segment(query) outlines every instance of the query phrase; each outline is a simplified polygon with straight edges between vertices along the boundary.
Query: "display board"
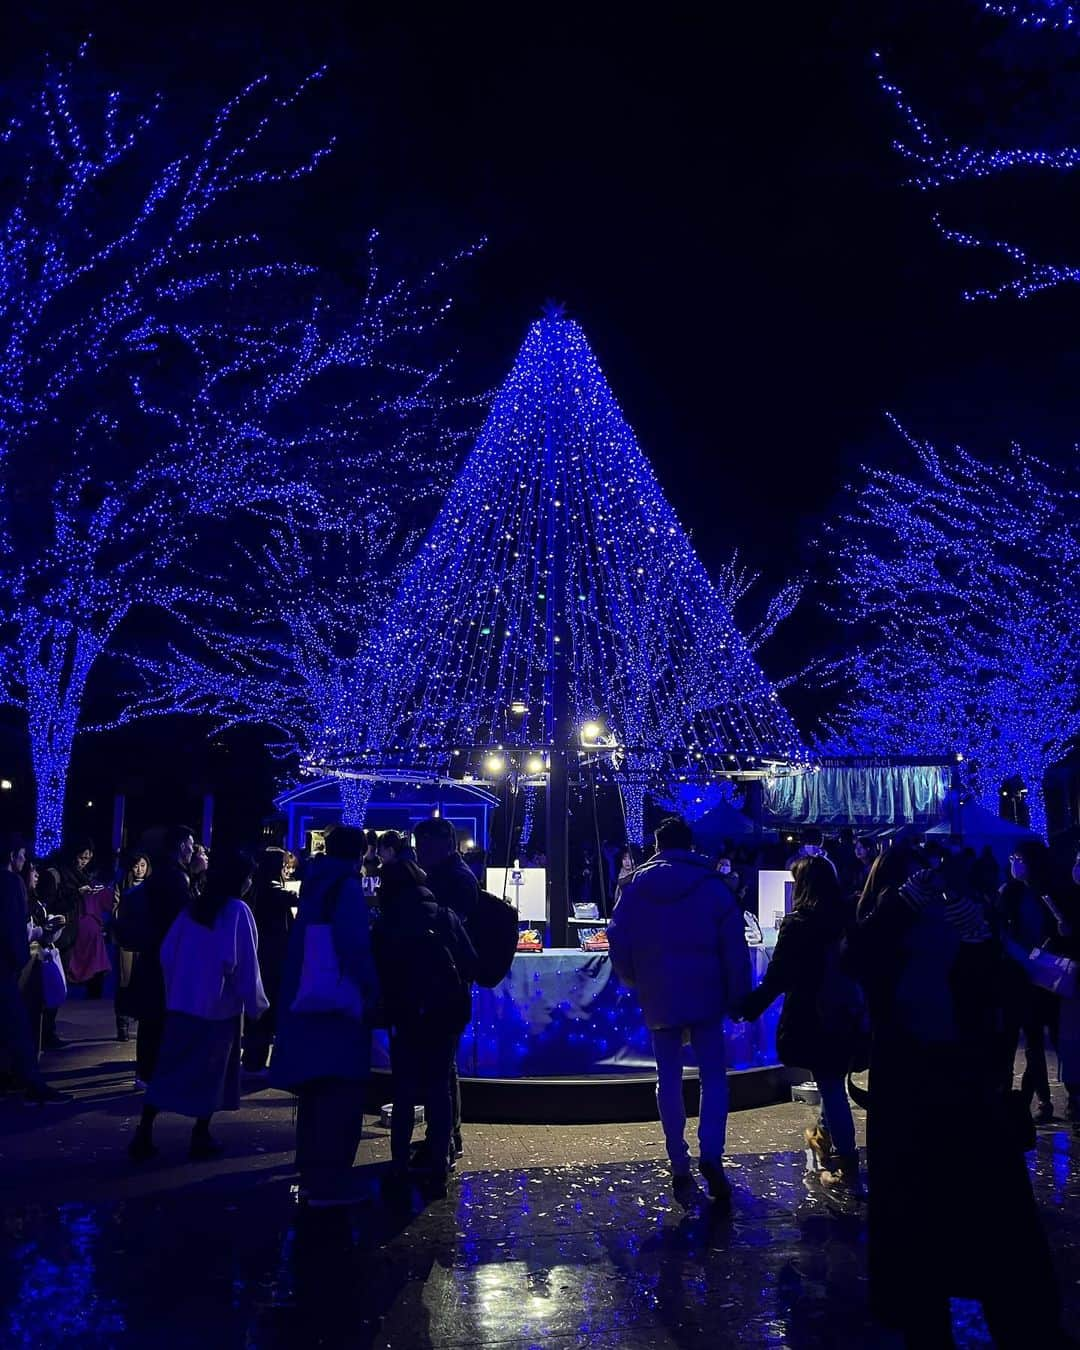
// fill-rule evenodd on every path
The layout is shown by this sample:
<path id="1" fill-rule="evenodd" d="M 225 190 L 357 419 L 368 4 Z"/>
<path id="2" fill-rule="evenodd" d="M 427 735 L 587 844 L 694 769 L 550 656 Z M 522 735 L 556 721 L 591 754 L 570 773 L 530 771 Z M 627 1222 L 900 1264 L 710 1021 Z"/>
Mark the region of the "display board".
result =
<path id="1" fill-rule="evenodd" d="M 785 915 L 791 911 L 791 903 L 794 883 L 790 869 L 772 870 L 762 869 L 758 875 L 758 919 L 763 929 L 776 929 Z"/>
<path id="2" fill-rule="evenodd" d="M 547 907 L 546 868 L 487 868 L 485 886 L 489 891 L 510 901 L 517 910 L 520 920 L 528 922 L 547 922 Z"/>

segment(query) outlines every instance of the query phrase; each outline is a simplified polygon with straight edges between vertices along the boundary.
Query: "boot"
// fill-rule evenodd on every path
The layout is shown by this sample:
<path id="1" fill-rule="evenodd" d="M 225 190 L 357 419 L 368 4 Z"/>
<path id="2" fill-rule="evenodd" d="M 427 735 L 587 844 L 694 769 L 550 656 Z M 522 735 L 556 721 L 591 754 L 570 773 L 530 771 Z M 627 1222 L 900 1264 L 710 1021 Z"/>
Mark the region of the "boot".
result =
<path id="1" fill-rule="evenodd" d="M 804 1130 L 804 1140 L 813 1153 L 819 1173 L 828 1170 L 833 1162 L 833 1147 L 831 1137 L 827 1129 L 822 1124 L 818 1123 Z"/>
<path id="2" fill-rule="evenodd" d="M 854 1192 L 859 1190 L 859 1160 L 858 1153 L 843 1155 L 837 1155 L 830 1168 L 821 1172 L 819 1178 L 821 1185 L 827 1189 L 848 1189 Z"/>

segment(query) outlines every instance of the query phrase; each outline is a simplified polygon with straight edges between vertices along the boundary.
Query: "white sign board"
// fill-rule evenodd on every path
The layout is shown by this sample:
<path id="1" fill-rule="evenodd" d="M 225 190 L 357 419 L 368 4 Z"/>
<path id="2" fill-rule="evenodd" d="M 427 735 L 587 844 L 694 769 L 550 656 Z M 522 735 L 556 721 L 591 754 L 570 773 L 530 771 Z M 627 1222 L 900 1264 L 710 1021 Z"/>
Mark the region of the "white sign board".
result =
<path id="1" fill-rule="evenodd" d="M 486 872 L 485 888 L 495 894 L 509 900 L 517 910 L 520 920 L 527 922 L 547 922 L 546 868 L 489 868 Z"/>
<path id="2" fill-rule="evenodd" d="M 790 870 L 763 870 L 758 873 L 758 920 L 763 929 L 777 929 L 781 920 L 791 909 L 791 901 L 794 883 Z"/>

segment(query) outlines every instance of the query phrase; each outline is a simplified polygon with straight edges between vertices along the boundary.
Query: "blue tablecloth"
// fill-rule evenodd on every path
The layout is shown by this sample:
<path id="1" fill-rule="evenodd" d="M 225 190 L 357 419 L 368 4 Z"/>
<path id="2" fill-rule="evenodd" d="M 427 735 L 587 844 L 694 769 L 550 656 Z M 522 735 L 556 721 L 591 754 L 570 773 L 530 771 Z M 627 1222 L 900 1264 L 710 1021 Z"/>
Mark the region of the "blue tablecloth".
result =
<path id="1" fill-rule="evenodd" d="M 475 989 L 473 999 L 474 1019 L 463 1037 L 457 1059 L 462 1076 L 499 1078 L 548 1077 L 650 1072 L 655 1066 L 648 1035 L 635 994 L 620 983 L 606 954 L 589 954 L 576 949 L 549 949 L 539 954 L 518 953 L 508 977 L 494 989 Z M 741 1069 L 776 1064 L 775 1036 L 780 1000 L 755 1022 L 727 1024 L 728 1068 Z M 386 1033 L 376 1034 L 372 1062 L 377 1069 L 390 1067 Z M 751 948 L 757 983 L 769 959 L 762 948 Z M 693 1064 L 692 1052 L 687 1048 L 687 1064 Z"/>

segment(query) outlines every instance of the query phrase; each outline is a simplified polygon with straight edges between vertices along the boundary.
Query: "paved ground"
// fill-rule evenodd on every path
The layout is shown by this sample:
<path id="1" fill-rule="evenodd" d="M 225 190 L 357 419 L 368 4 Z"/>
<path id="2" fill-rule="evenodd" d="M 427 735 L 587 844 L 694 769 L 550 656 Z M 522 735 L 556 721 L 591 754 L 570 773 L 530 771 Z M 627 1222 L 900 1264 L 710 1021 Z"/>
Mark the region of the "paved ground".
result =
<path id="1" fill-rule="evenodd" d="M 717 1222 L 702 1195 L 685 1211 L 671 1201 L 658 1124 L 542 1127 L 470 1125 L 461 1174 L 448 1199 L 423 1210 L 390 1208 L 379 1199 L 379 1176 L 388 1155 L 386 1132 L 370 1119 L 357 1164 L 359 1204 L 341 1215 L 310 1213 L 297 1207 L 291 1153 L 292 1099 L 264 1088 L 247 1094 L 242 1112 L 221 1118 L 216 1130 L 229 1151 L 219 1162 L 197 1166 L 185 1162 L 188 1123 L 164 1117 L 158 1127 L 162 1158 L 148 1168 L 133 1169 L 124 1152 L 141 1100 L 133 1088 L 132 1048 L 113 1041 L 108 1006 L 76 1003 L 61 1013 L 61 1032 L 77 1043 L 46 1058 L 51 1080 L 77 1094 L 71 1106 L 27 1109 L 15 1098 L 0 1102 L 1 1245 L 0 1346 L 232 1350 L 319 1346 L 382 1350 L 484 1346 L 551 1350 L 744 1345 L 856 1347 L 893 1344 L 873 1328 L 866 1311 L 863 1216 L 859 1204 L 840 1205 L 822 1195 L 796 1146 L 809 1113 L 795 1104 L 737 1113 L 730 1122 L 729 1147 L 736 1197 L 733 1221 Z M 1080 1141 L 1061 1125 L 1043 1130 L 1031 1167 L 1066 1289 L 1070 1328 L 1080 1331 Z M 973 1346 L 989 1343 L 975 1309 L 957 1304 L 957 1342 Z"/>

